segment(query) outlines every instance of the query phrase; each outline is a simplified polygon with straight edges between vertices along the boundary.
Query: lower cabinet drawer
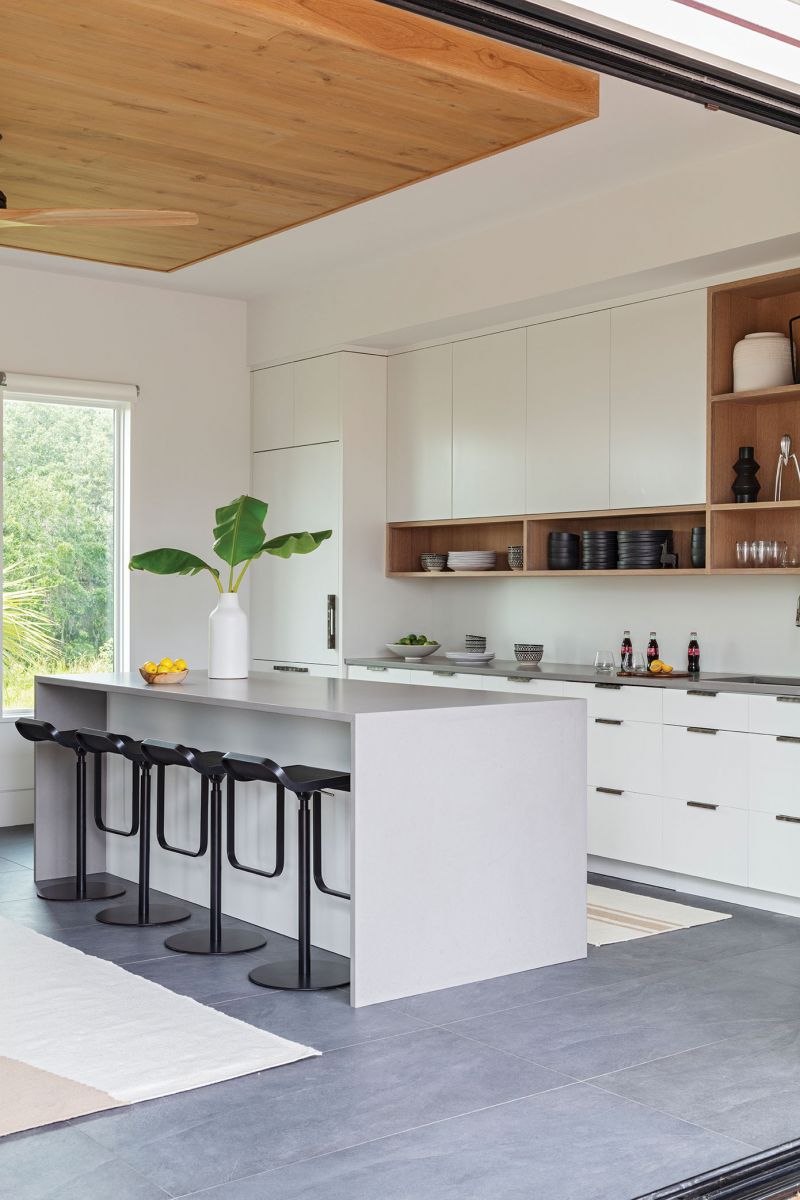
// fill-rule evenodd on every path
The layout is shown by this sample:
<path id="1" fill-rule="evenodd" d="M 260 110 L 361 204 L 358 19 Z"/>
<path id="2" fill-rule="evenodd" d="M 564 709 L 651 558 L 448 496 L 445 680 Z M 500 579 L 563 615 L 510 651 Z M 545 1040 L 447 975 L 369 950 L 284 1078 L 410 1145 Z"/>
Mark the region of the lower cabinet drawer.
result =
<path id="1" fill-rule="evenodd" d="M 505 677 L 483 676 L 483 682 L 484 690 L 516 693 L 522 696 L 536 695 L 564 697 L 564 681 L 534 679 L 528 676 L 509 676 Z"/>
<path id="2" fill-rule="evenodd" d="M 662 729 L 661 725 L 604 718 L 590 717 L 588 721 L 588 783 L 593 786 L 601 786 L 652 795 L 662 795 Z"/>
<path id="3" fill-rule="evenodd" d="M 773 695 L 758 695 L 754 694 L 749 696 L 749 728 L 751 732 L 778 735 L 800 736 L 800 697 L 781 697 Z"/>
<path id="4" fill-rule="evenodd" d="M 800 820 L 780 820 L 781 816 L 753 811 L 750 815 L 750 855 L 748 881 L 750 887 L 765 891 L 800 897 Z"/>
<path id="5" fill-rule="evenodd" d="M 483 676 L 472 674 L 467 674 L 456 672 L 434 670 L 424 672 L 425 678 L 419 681 L 431 686 L 450 687 L 455 688 L 483 690 Z M 413 672 L 409 672 L 413 676 L 417 674 L 422 676 L 423 672 Z"/>
<path id="6" fill-rule="evenodd" d="M 617 792 L 607 789 L 590 787 L 588 791 L 588 849 L 590 854 L 622 861 L 661 868 L 663 856 L 662 801 L 660 797 L 627 791 Z"/>
<path id="7" fill-rule="evenodd" d="M 679 689 L 665 689 L 663 699 L 664 722 L 668 724 L 683 726 L 698 725 L 743 732 L 748 731 L 748 696 L 744 694 L 717 692 L 713 691 L 713 685 L 699 684 Z"/>
<path id="8" fill-rule="evenodd" d="M 749 762 L 749 801 L 751 809 L 773 814 L 784 814 L 800 818 L 800 738 L 793 738 L 788 735 L 773 736 L 752 734 L 748 736 Z"/>
<path id="9" fill-rule="evenodd" d="M 738 885 L 746 885 L 748 878 L 748 814 L 745 810 L 720 807 L 698 806 L 698 802 L 665 797 L 663 812 L 664 831 L 663 840 L 663 868 L 678 873 Z"/>
<path id="10" fill-rule="evenodd" d="M 411 671 L 399 668 L 354 666 L 348 666 L 348 679 L 373 682 L 396 683 L 406 683 L 410 682 Z"/>
<path id="11" fill-rule="evenodd" d="M 732 808 L 746 809 L 748 804 L 748 743 L 751 735 L 701 727 L 664 726 L 664 794 L 678 799 L 708 802 Z"/>

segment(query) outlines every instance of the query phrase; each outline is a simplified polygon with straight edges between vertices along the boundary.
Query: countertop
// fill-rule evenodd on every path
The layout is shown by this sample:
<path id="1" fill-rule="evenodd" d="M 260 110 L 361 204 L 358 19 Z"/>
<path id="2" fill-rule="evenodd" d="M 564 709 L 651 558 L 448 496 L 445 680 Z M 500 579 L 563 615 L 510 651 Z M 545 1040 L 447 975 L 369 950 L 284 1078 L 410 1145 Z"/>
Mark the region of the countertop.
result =
<path id="1" fill-rule="evenodd" d="M 690 678 L 674 679 L 669 676 L 636 676 L 620 678 L 615 674 L 598 673 L 592 666 L 579 664 L 543 663 L 536 665 L 521 664 L 514 660 L 495 660 L 487 666 L 460 665 L 442 656 L 432 655 L 417 662 L 408 662 L 393 656 L 370 658 L 347 658 L 347 666 L 382 667 L 419 672 L 441 671 L 451 673 L 480 675 L 489 678 L 524 678 L 594 684 L 601 683 L 643 687 L 657 687 L 683 690 L 699 688 L 717 692 L 800 696 L 800 679 L 795 683 L 755 683 L 742 680 L 742 676 L 756 673 L 734 672 L 702 672 Z"/>
<path id="2" fill-rule="evenodd" d="M 550 698 L 475 691 L 465 689 L 417 688 L 388 683 L 379 689 L 369 682 L 306 675 L 277 678 L 273 675 L 254 673 L 245 680 L 210 680 L 205 672 L 192 671 L 182 684 L 148 686 L 137 672 L 44 675 L 35 677 L 37 685 L 88 689 L 111 693 L 134 694 L 151 699 L 170 700 L 345 722 L 367 714 L 498 706 L 507 703 L 541 703 Z"/>

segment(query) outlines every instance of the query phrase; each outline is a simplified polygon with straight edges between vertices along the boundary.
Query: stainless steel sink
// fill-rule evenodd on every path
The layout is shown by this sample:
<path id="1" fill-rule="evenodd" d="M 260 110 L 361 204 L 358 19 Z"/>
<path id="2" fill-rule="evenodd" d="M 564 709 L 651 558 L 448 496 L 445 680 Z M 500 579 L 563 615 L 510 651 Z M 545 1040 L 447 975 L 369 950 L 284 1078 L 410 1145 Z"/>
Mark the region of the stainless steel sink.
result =
<path id="1" fill-rule="evenodd" d="M 705 681 L 716 681 L 730 683 L 754 684 L 756 685 L 800 688 L 800 678 L 768 675 L 732 675 L 716 677 L 706 675 Z"/>

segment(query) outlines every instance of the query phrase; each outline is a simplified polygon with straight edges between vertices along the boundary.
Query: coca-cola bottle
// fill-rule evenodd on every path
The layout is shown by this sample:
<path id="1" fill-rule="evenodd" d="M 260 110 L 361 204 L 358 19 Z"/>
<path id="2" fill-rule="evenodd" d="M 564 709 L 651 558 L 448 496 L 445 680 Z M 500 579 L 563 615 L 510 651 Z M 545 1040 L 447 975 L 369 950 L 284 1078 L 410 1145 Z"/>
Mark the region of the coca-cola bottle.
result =
<path id="1" fill-rule="evenodd" d="M 632 667 L 633 645 L 630 634 L 630 630 L 625 629 L 623 633 L 623 637 L 621 646 L 620 659 L 621 670 L 630 671 Z"/>
<path id="2" fill-rule="evenodd" d="M 688 647 L 688 673 L 697 675 L 700 671 L 700 650 L 699 643 L 696 631 L 692 631 L 690 635 L 690 639 Z"/>
<path id="3" fill-rule="evenodd" d="M 659 659 L 659 648 L 655 631 L 651 631 L 646 653 L 647 658 L 648 668 L 653 661 Z"/>

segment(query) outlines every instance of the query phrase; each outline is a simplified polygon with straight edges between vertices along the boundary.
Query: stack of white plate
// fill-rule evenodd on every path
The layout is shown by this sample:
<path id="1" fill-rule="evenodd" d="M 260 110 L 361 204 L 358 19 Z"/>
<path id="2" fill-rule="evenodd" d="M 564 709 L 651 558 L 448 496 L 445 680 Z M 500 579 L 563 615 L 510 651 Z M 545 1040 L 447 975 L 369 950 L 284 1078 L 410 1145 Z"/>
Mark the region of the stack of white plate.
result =
<path id="1" fill-rule="evenodd" d="M 486 665 L 495 658 L 495 653 L 491 651 L 477 652 L 473 652 L 465 650 L 446 652 L 447 659 L 462 665 L 471 665 L 475 666 Z"/>
<path id="2" fill-rule="evenodd" d="M 496 563 L 496 552 L 490 551 L 474 550 L 476 551 L 449 551 L 447 563 L 448 568 L 453 571 L 483 571 L 494 570 Z"/>

